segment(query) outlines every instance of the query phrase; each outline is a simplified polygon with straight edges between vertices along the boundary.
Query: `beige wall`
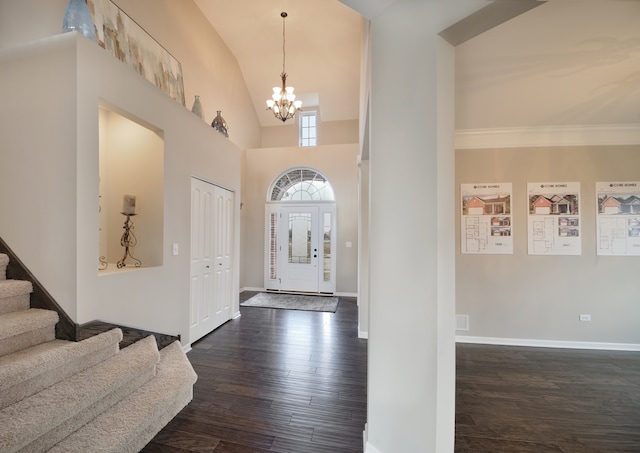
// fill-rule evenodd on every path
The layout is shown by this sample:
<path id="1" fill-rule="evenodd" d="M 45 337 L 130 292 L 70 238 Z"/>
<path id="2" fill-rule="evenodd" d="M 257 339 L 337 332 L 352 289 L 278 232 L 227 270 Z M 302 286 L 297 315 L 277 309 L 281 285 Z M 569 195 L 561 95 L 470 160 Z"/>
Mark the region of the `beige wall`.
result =
<path id="1" fill-rule="evenodd" d="M 348 144 L 358 143 L 358 129 L 359 125 L 358 120 L 346 120 L 344 121 L 320 122 L 317 129 L 318 139 L 318 145 L 325 145 Z M 297 115 L 295 120 L 283 125 L 266 127 L 262 128 L 262 134 L 261 147 L 264 148 L 298 146 L 299 138 Z"/>
<path id="2" fill-rule="evenodd" d="M 244 176 L 243 207 L 241 213 L 242 227 L 241 288 L 264 288 L 265 208 L 269 186 L 281 173 L 292 167 L 307 166 L 317 170 L 327 177 L 334 190 L 337 208 L 337 247 L 336 292 L 346 294 L 355 294 L 357 290 L 358 229 L 357 224 L 358 202 L 358 175 L 357 160 L 358 148 L 356 144 L 346 145 L 320 146 L 311 148 L 276 148 L 247 150 Z M 346 247 L 346 242 L 351 242 L 352 247 Z"/>
<path id="3" fill-rule="evenodd" d="M 242 149 L 260 146 L 261 129 L 237 62 L 220 37 L 202 15 L 199 9 L 191 0 L 118 0 L 117 5 L 137 22 L 181 63 L 182 68 L 187 110 L 191 109 L 195 95 L 200 95 L 207 124 L 211 124 L 217 110 L 221 111 L 230 128 L 230 140 Z M 0 0 L 0 49 L 42 38 L 56 35 L 61 32 L 62 21 L 68 0 Z"/>
<path id="4" fill-rule="evenodd" d="M 0 162 L 0 207 L 12 216 L 0 216 L 0 231 L 3 237 L 75 322 L 81 323 L 97 319 L 181 336 L 183 345 L 189 345 L 190 190 L 192 174 L 240 194 L 241 153 L 238 148 L 186 109 L 84 37 L 74 33 L 48 38 L 38 43 L 0 50 L 0 78 L 8 83 L 0 85 L 4 109 L 0 110 Z M 98 272 L 99 242 L 99 124 L 99 104 L 164 136 L 163 205 L 161 259 L 155 259 L 161 266 L 119 271 L 111 266 L 107 272 Z M 237 312 L 237 291 L 239 279 L 239 259 L 234 259 L 234 305 L 232 310 Z M 239 204 L 238 200 L 234 233 L 235 257 L 239 257 Z M 138 222 L 142 222 L 144 200 L 141 196 Z M 180 255 L 171 255 L 173 243 L 179 245 Z M 157 240 L 140 234 L 137 241 Z M 42 74 L 47 74 L 49 83 L 42 84 Z"/>
<path id="5" fill-rule="evenodd" d="M 509 182 L 513 183 L 513 235 L 514 251 L 512 255 L 477 255 L 461 254 L 458 239 L 456 271 L 457 314 L 469 315 L 469 332 L 457 331 L 462 338 L 469 337 L 536 340 L 640 344 L 640 331 L 637 324 L 640 314 L 637 279 L 639 257 L 596 256 L 596 208 L 595 183 L 599 181 L 640 181 L 640 146 L 585 146 L 517 149 L 457 150 L 456 155 L 456 233 L 460 238 L 460 183 Z M 528 256 L 527 223 L 528 206 L 526 188 L 528 182 L 557 182 L 579 182 L 581 186 L 580 201 L 582 252 L 581 256 Z M 592 322 L 579 322 L 579 314 L 592 314 Z"/>

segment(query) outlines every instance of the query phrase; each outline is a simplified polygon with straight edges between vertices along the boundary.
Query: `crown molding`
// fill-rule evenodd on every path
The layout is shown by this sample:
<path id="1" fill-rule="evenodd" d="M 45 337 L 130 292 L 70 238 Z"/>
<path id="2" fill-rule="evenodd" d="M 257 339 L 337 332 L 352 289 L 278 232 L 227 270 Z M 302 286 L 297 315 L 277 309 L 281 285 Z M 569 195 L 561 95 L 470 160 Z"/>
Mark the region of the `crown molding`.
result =
<path id="1" fill-rule="evenodd" d="M 640 124 L 619 124 L 617 125 L 561 126 L 521 127 L 513 128 L 477 129 L 457 130 L 455 138 L 455 149 L 461 149 L 513 148 L 573 146 L 592 146 L 635 145 L 640 144 Z"/>

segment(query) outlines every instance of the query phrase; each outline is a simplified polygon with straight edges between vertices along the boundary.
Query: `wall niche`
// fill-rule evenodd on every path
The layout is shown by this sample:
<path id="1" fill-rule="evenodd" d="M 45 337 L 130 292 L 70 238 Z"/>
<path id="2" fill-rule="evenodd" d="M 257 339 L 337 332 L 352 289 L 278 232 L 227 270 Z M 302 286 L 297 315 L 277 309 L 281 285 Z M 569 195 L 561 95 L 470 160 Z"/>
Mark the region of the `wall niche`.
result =
<path id="1" fill-rule="evenodd" d="M 164 168 L 164 136 L 163 131 L 106 103 L 101 102 L 99 112 L 99 236 L 100 274 L 110 273 L 130 270 L 138 268 L 161 266 L 163 262 Z M 125 196 L 135 196 L 135 215 L 130 217 L 133 224 L 131 232 L 135 237 L 137 244 L 130 248 L 131 255 L 141 261 L 141 265 L 136 265 L 136 261 L 130 256 L 125 256 L 125 249 L 121 244 L 126 217 L 123 213 Z M 119 268 L 117 263 L 124 259 L 125 265 Z"/>

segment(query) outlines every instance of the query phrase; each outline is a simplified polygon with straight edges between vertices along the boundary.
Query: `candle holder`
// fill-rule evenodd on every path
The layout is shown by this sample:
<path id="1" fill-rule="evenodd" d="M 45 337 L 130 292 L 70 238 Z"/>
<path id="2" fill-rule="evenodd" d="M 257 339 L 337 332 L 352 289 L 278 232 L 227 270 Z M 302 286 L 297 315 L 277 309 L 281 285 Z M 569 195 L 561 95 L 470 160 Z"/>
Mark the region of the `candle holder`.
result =
<path id="1" fill-rule="evenodd" d="M 127 257 L 131 258 L 134 262 L 134 267 L 141 267 L 142 263 L 139 259 L 135 258 L 131 253 L 130 248 L 134 248 L 138 241 L 132 231 L 134 227 L 131 217 L 135 216 L 137 214 L 127 214 L 123 212 L 121 214 L 125 215 L 126 217 L 123 228 L 125 230 L 120 240 L 121 246 L 125 247 L 125 251 L 122 259 L 116 262 L 117 268 L 122 268 L 127 266 L 126 262 Z"/>

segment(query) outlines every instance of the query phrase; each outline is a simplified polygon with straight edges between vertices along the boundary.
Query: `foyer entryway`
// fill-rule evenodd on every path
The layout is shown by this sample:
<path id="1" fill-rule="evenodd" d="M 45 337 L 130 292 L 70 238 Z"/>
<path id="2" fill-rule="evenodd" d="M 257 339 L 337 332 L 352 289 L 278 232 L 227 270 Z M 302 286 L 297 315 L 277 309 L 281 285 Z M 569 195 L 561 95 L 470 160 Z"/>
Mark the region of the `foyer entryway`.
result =
<path id="1" fill-rule="evenodd" d="M 266 207 L 265 256 L 265 289 L 296 292 L 317 293 L 335 293 L 336 207 L 332 189 L 327 179 L 315 170 L 307 168 L 296 168 L 287 171 L 274 180 L 270 188 Z"/>

